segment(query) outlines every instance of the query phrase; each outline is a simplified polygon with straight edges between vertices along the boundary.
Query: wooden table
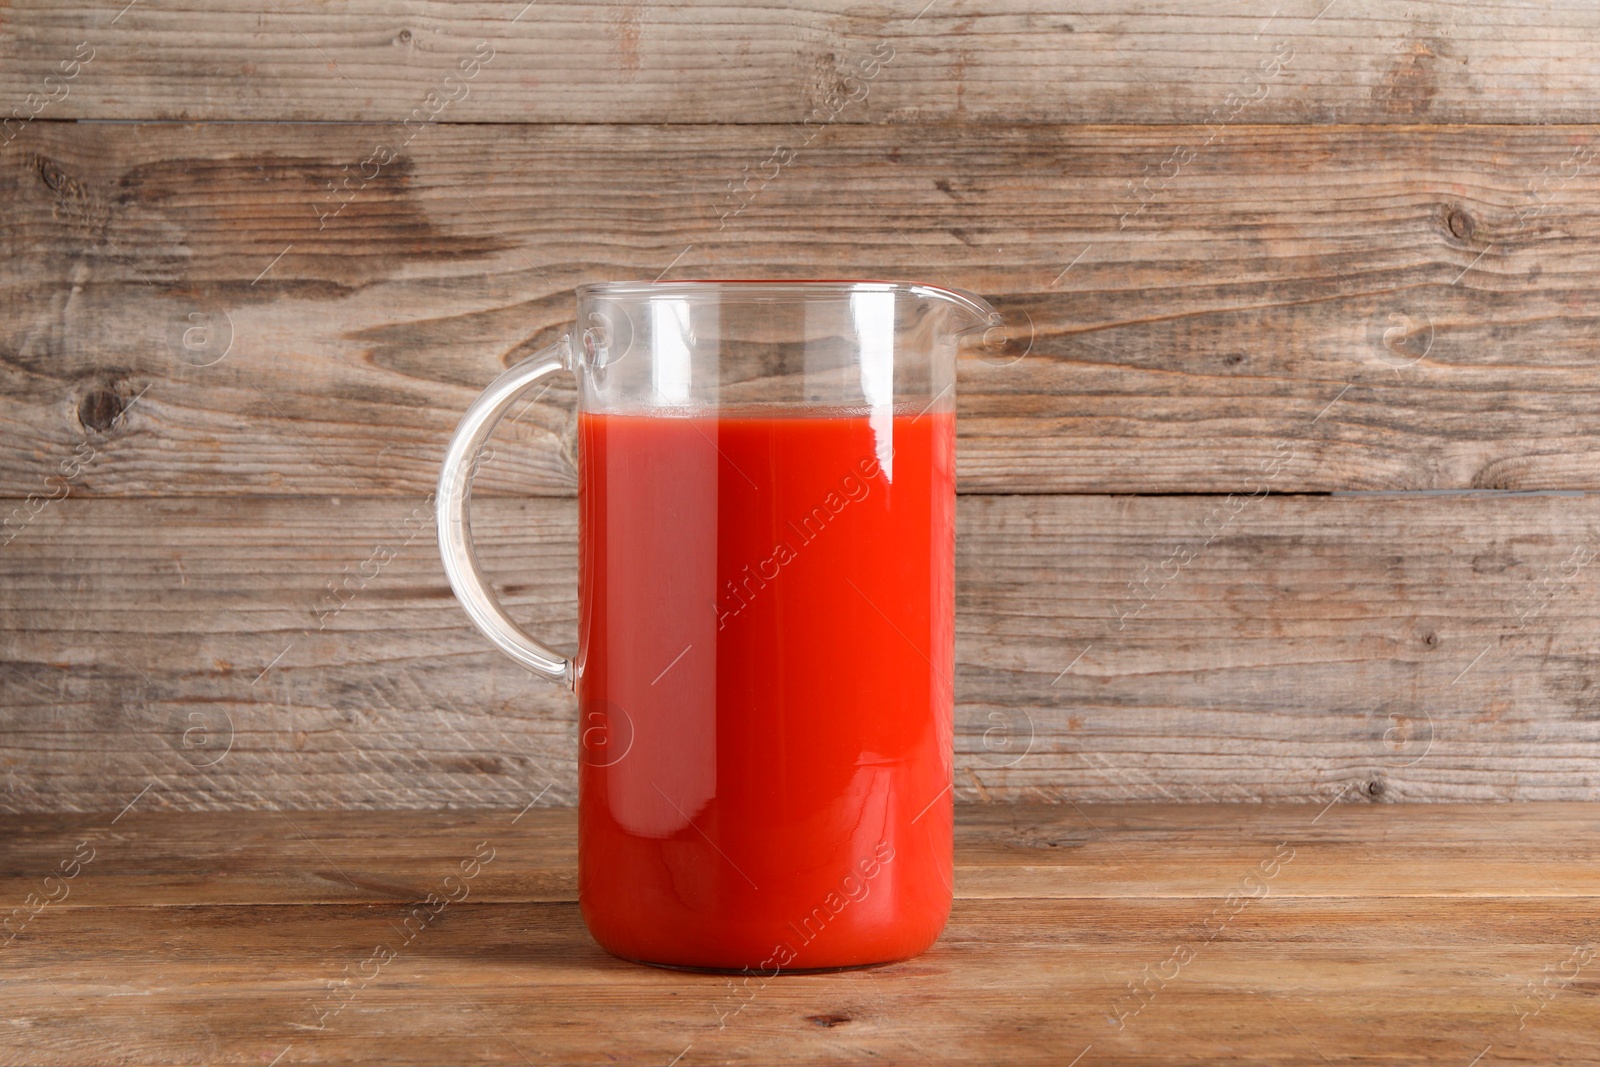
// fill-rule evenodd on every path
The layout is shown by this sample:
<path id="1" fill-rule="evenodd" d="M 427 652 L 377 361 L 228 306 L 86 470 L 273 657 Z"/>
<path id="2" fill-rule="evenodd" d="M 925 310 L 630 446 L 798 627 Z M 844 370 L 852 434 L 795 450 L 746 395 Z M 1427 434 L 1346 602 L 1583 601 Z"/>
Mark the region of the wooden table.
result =
<path id="1" fill-rule="evenodd" d="M 746 981 L 640 967 L 609 958 L 584 933 L 574 896 L 574 817 L 570 808 L 456 813 L 169 812 L 9 817 L 0 836 L 0 901 L 58 900 L 11 914 L 12 939 L 0 946 L 0 1063 L 626 1063 L 803 1062 L 1112 1064 L 1117 1063 L 1594 1063 L 1600 1060 L 1600 804 L 1432 805 L 1067 805 L 969 805 L 958 809 L 957 904 L 942 941 L 916 961 L 851 972 Z M 415 906 L 454 874 L 451 902 L 432 914 Z M 463 874 L 473 856 L 492 858 Z"/>

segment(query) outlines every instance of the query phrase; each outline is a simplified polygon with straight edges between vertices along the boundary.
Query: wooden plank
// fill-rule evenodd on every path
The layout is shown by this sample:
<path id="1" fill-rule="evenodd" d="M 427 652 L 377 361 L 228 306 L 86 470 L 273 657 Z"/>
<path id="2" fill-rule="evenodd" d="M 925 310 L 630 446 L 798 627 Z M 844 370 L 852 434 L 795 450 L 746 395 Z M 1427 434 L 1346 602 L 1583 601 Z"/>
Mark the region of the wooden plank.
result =
<path id="1" fill-rule="evenodd" d="M 1348 796 L 1341 803 L 1238 805 L 1225 816 L 1210 804 L 1055 803 L 968 804 L 958 808 L 956 892 L 960 899 L 1031 898 L 1216 898 L 1239 888 L 1232 881 L 1268 857 L 1280 860 L 1269 891 L 1280 898 L 1543 897 L 1600 895 L 1600 850 L 1580 838 L 1600 815 L 1595 803 L 1437 804 L 1408 806 L 1402 847 L 1388 837 L 1399 818 L 1392 808 Z"/>
<path id="2" fill-rule="evenodd" d="M 1404 817 L 1405 849 L 1382 839 L 1396 823 L 1391 809 L 1350 798 L 1348 803 L 1237 805 L 1223 818 L 1211 804 L 1052 803 L 964 804 L 957 809 L 957 899 L 1165 899 L 1222 897 L 1266 856 L 1278 859 L 1270 893 L 1277 898 L 1600 897 L 1600 806 L 1594 803 L 1436 804 L 1413 806 Z M 72 854 L 91 857 L 53 908 L 387 903 L 422 900 L 463 856 L 494 854 L 470 886 L 473 903 L 576 902 L 576 812 L 570 807 L 535 806 L 518 811 L 414 812 L 244 811 L 142 811 L 144 798 L 132 811 L 80 814 L 28 813 L 4 817 L 0 845 L 0 901 L 21 900 Z"/>
<path id="3" fill-rule="evenodd" d="M 871 1057 L 882 1062 L 1090 1064 L 1408 1062 L 1588 1064 L 1600 1051 L 1600 1001 L 1594 997 L 1595 879 L 1589 864 L 1587 896 L 1547 895 L 1545 859 L 1577 856 L 1598 817 L 1592 805 L 1515 805 L 1518 841 L 1483 839 L 1471 808 L 1335 808 L 1320 820 L 1312 806 L 1103 806 L 1091 810 L 1102 849 L 1051 847 L 1082 833 L 1086 820 L 1062 807 L 1000 806 L 961 809 L 958 871 L 978 865 L 1012 880 L 995 899 L 959 898 L 943 938 L 922 958 L 863 971 L 743 980 L 642 967 L 611 959 L 588 939 L 572 901 L 480 899 L 474 890 L 420 926 L 403 927 L 412 906 L 380 895 L 370 903 L 222 905 L 191 894 L 185 907 L 52 905 L 1 949 L 7 1050 L 32 1063 L 167 1062 L 523 1062 L 794 1063 Z M 240 895 L 216 852 L 226 830 L 268 815 L 128 815 L 126 838 L 76 877 L 84 901 L 121 877 L 115 867 L 143 864 L 225 901 Z M 371 814 L 363 830 L 297 812 L 354 872 L 375 857 L 419 888 L 457 869 L 437 821 L 420 835 L 410 813 Z M 449 816 L 463 856 L 482 838 L 505 843 L 472 886 L 493 878 L 495 864 L 570 865 L 569 837 L 506 834 L 509 811 Z M 1383 896 L 1377 886 L 1328 878 L 1356 853 L 1415 894 Z M 1483 896 L 1458 896 L 1451 882 L 1474 851 L 1499 865 Z M 63 825 L 22 835 L 30 857 L 72 851 L 79 828 Z M 1051 899 L 1034 895 L 1038 865 L 1072 871 L 1082 894 Z M 259 844 L 296 864 L 305 847 L 257 820 L 241 857 Z M 1242 888 L 1282 836 L 1294 842 L 1294 853 L 1257 887 Z M 1143 890 L 1106 858 L 1119 852 L 1150 862 Z M 1324 871 L 1318 890 L 1288 888 L 1301 871 Z M 153 831 L 175 844 L 147 854 Z M 1433 835 L 1466 849 L 1452 860 Z M 192 833 L 194 860 L 176 843 Z M 546 824 L 569 815 L 534 812 Z M 1519 844 L 1532 859 L 1510 862 Z M 323 889 L 302 878 L 311 900 Z M 1176 843 L 1175 863 L 1159 860 Z"/>
<path id="4" fill-rule="evenodd" d="M 1594 122 L 1600 119 L 1600 74 L 1588 45 L 1600 31 L 1600 16 L 1582 0 L 1527 6 L 1500 0 L 1405 9 L 1311 0 L 1269 7 L 1233 0 L 1192 9 L 1168 3 L 1091 0 L 1068 7 L 1021 0 L 977 5 L 950 0 L 864 7 L 833 0 L 769 7 L 695 2 L 661 7 L 630 3 L 489 4 L 415 0 L 399 6 L 368 0 L 334 6 L 290 0 L 260 9 L 241 2 L 113 5 L 12 0 L 0 36 L 0 98 L 28 113 L 60 118 L 401 121 L 415 110 L 462 122 L 950 122 L 1221 122 L 1241 111 L 1263 122 Z M 477 47 L 487 61 L 461 68 Z"/>
<path id="5" fill-rule="evenodd" d="M 35 1063 L 214 1062 L 232 1056 L 252 1062 L 525 1063 L 542 1054 L 559 1063 L 801 1063 L 874 1058 L 881 1062 L 977 1063 L 1063 1064 L 1092 1047 L 1082 1063 L 1173 1064 L 1195 1061 L 1308 1065 L 1345 1061 L 1467 1063 L 1491 1044 L 1502 1062 L 1588 1065 L 1600 1050 L 1591 963 L 1519 1032 L 1520 1016 L 1540 1004 L 1528 990 L 1597 936 L 1593 901 L 1501 900 L 1298 901 L 1269 899 L 1253 904 L 1208 942 L 1202 926 L 1216 905 L 1188 900 L 960 901 L 941 942 L 919 959 L 861 972 L 779 976 L 764 983 L 648 968 L 612 959 L 588 939 L 575 904 L 460 904 L 406 944 L 397 932 L 410 904 L 160 909 L 62 908 L 38 934 L 8 945 L 0 999 Z M 1141 1002 L 1126 988 L 1165 964 L 1180 947 L 1195 958 L 1118 1029 L 1111 1023 Z M 380 946 L 397 952 L 368 982 L 356 977 Z"/>
<path id="6" fill-rule="evenodd" d="M 1594 497 L 1267 497 L 1238 504 L 1188 497 L 963 496 L 958 512 L 957 791 L 962 799 L 1183 800 L 1397 800 L 1592 799 L 1600 782 L 1593 684 L 1600 519 Z M 65 499 L 44 510 L 0 555 L 0 689 L 5 809 L 116 811 L 149 786 L 149 804 L 181 808 L 522 806 L 548 786 L 547 800 L 572 802 L 576 743 L 571 698 L 491 652 L 448 593 L 428 528 L 405 533 L 422 500 Z M 477 502 L 477 541 L 514 614 L 563 648 L 575 644 L 574 512 L 570 501 L 489 499 Z M 397 553 L 341 605 L 326 589 L 384 547 Z"/>
<path id="7" fill-rule="evenodd" d="M 52 882 L 50 908 L 274 904 L 372 903 L 421 900 L 464 858 L 493 856 L 471 884 L 473 902 L 576 902 L 576 827 L 574 807 L 550 807 L 551 794 L 538 798 L 540 805 L 501 813 L 426 811 L 361 813 L 272 809 L 214 812 L 196 819 L 193 812 L 146 811 L 163 804 L 163 794 L 152 790 L 129 809 L 79 815 L 35 813 L 6 816 L 0 846 L 0 901 L 23 900 L 47 876 L 60 877 L 77 855 L 81 872 L 64 891 Z"/>
<path id="8" fill-rule="evenodd" d="M 629 276 L 911 276 L 992 294 L 1031 347 L 962 363 L 959 471 L 965 492 L 1207 492 L 1365 489 L 1600 487 L 1600 448 L 1592 432 L 1600 193 L 1593 129 L 1238 129 L 1191 161 L 1166 187 L 1128 194 L 1127 181 L 1197 136 L 1195 128 L 936 127 L 909 139 L 882 127 L 835 128 L 718 229 L 728 179 L 786 133 L 782 128 L 506 127 L 488 139 L 476 128 L 432 129 L 335 216 L 325 184 L 362 159 L 383 132 L 360 126 L 53 126 L 0 165 L 0 194 L 11 206 L 0 250 L 0 492 L 13 497 L 60 490 L 45 478 L 75 468 L 71 491 L 88 494 L 426 494 L 457 417 L 496 370 L 560 335 L 578 282 Z M 572 384 L 563 378 L 512 429 L 485 492 L 570 494 Z"/>
<path id="9" fill-rule="evenodd" d="M 374 809 L 523 805 L 549 786 L 551 799 L 572 800 L 576 769 L 571 697 L 490 650 L 462 615 L 441 572 L 427 503 L 420 501 L 246 499 L 220 504 L 182 500 L 115 501 L 102 524 L 74 506 L 112 503 L 64 500 L 42 514 L 0 555 L 7 626 L 0 653 L 6 667 L 7 732 L 12 805 L 31 785 L 63 797 L 66 807 L 119 808 L 148 785 L 157 798 L 174 786 L 199 807 L 341 807 L 366 796 Z M 569 507 L 483 500 L 476 542 L 498 575 L 515 559 L 518 571 L 503 593 L 513 612 L 560 644 L 575 644 L 575 516 Z M 56 768 L 67 776 L 49 784 L 33 776 L 65 751 L 78 754 Z M 149 598 L 107 614 L 108 600 L 131 595 Z M 382 546 L 397 558 L 362 568 Z M 127 531 L 144 531 L 135 548 Z"/>

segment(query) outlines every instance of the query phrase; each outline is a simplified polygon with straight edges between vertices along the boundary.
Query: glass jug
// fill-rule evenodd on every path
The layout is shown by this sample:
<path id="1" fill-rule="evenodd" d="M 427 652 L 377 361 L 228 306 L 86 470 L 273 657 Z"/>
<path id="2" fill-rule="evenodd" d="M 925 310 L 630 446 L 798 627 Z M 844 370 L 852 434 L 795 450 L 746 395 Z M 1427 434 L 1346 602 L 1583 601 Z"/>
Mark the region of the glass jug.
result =
<path id="1" fill-rule="evenodd" d="M 941 934 L 952 900 L 954 596 L 954 390 L 959 335 L 999 324 L 998 312 L 975 295 L 927 285 L 865 281 L 600 283 L 578 288 L 575 332 L 499 376 L 467 411 L 451 442 L 437 489 L 437 524 L 446 574 L 471 619 L 496 646 L 533 672 L 576 691 L 579 721 L 579 900 L 588 930 L 607 951 L 635 962 L 766 974 L 887 962 L 920 954 Z M 529 386 L 564 368 L 578 378 L 579 643 L 575 660 L 550 649 L 509 618 L 474 562 L 468 510 L 473 464 L 497 422 Z"/>

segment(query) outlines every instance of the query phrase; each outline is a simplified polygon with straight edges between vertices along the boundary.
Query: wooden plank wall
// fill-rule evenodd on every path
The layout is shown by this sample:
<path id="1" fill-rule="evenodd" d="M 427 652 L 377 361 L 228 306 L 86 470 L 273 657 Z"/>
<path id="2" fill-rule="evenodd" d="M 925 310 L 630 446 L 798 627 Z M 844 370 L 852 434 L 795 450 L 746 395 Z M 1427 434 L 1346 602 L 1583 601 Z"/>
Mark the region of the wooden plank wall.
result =
<path id="1" fill-rule="evenodd" d="M 1600 795 L 1600 563 L 1597 300 L 1600 290 L 1600 10 L 1589 4 L 1307 2 L 1214 4 L 978 2 L 779 6 L 511 3 L 66 4 L 13 0 L 0 19 L 0 507 L 0 811 L 95 811 L 123 807 L 424 808 L 571 802 L 575 778 L 572 701 L 489 651 L 450 599 L 427 522 L 426 497 L 455 419 L 492 375 L 564 329 L 579 282 L 622 277 L 907 276 L 989 294 L 1018 328 L 1013 347 L 964 357 L 959 377 L 958 786 L 963 800 L 1592 799 Z M 482 481 L 478 536 L 514 610 L 571 646 L 575 621 L 571 385 L 560 382 L 503 434 Z M 398 553 L 345 605 L 327 590 L 384 546 Z M 790 166 L 766 163 L 778 144 L 798 149 Z"/>

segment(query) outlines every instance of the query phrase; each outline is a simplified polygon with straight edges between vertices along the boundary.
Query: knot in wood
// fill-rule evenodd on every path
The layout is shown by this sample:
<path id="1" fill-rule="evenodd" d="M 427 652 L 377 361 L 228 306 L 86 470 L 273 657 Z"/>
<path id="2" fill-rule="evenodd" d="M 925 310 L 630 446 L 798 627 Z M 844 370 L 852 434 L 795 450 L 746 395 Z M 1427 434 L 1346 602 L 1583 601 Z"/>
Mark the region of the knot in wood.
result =
<path id="1" fill-rule="evenodd" d="M 114 387 L 98 386 L 90 390 L 79 403 L 77 414 L 80 422 L 86 429 L 103 433 L 110 429 L 126 408 L 126 403 Z"/>

